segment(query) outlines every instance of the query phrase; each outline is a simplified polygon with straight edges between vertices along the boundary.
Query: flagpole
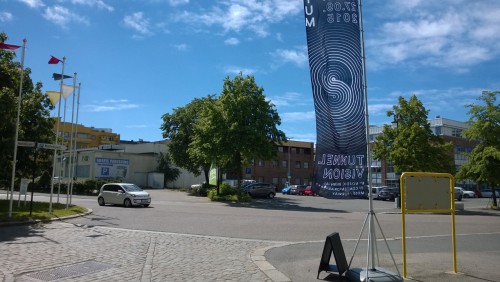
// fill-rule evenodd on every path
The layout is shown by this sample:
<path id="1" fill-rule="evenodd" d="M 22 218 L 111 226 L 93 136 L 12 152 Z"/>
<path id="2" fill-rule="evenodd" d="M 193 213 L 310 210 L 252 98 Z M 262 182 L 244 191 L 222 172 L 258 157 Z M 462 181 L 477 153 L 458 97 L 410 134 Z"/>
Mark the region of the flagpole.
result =
<path id="1" fill-rule="evenodd" d="M 76 158 L 75 159 L 77 164 L 78 162 L 78 155 L 76 149 L 77 151 L 77 147 L 78 129 L 78 122 L 79 110 L 80 98 L 81 84 L 80 82 L 78 86 L 77 103 L 77 108 L 75 125 L 74 147 L 73 145 L 74 150 L 74 154 L 76 154 Z M 75 175 L 76 175 L 76 172 L 75 167 L 73 167 L 72 169 Z M 72 165 L 75 166 L 75 163 Z M 72 194 L 72 189 L 71 192 Z"/>
<path id="2" fill-rule="evenodd" d="M 27 40 L 23 39 L 22 53 L 21 58 L 21 69 L 20 76 L 21 74 L 20 82 L 18 100 L 18 108 L 16 124 L 14 150 L 12 169 L 11 185 L 10 192 L 10 196 L 8 216 L 9 218 L 12 217 L 13 199 L 14 185 L 15 179 L 15 175 L 17 159 L 17 151 L 19 131 L 20 115 L 21 107 L 22 93 L 24 73 L 24 66 L 25 48 Z"/>
<path id="3" fill-rule="evenodd" d="M 72 179 L 73 173 L 72 174 L 73 160 L 73 141 L 74 119 L 74 113 L 75 99 L 75 95 L 76 91 L 75 90 L 76 86 L 77 74 L 75 71 L 74 75 L 73 84 L 73 90 L 72 107 L 71 128 L 71 132 L 69 146 L 68 145 L 69 151 L 69 182 L 67 188 L 67 196 L 66 209 L 68 209 L 71 201 L 73 183 Z"/>
<path id="4" fill-rule="evenodd" d="M 64 70 L 66 57 L 64 56 L 61 62 L 62 62 L 62 67 L 61 78 L 59 99 L 58 112 L 56 129 L 55 144 L 57 147 L 58 143 L 59 132 L 60 122 L 60 112 L 61 104 L 62 88 L 64 76 Z M 53 160 L 53 166 L 51 184 L 50 194 L 49 205 L 49 213 L 53 212 L 52 211 L 53 190 L 54 186 L 54 180 L 56 169 L 57 153 L 57 149 L 54 149 Z M 58 203 L 59 201 L 59 193 L 58 195 Z"/>

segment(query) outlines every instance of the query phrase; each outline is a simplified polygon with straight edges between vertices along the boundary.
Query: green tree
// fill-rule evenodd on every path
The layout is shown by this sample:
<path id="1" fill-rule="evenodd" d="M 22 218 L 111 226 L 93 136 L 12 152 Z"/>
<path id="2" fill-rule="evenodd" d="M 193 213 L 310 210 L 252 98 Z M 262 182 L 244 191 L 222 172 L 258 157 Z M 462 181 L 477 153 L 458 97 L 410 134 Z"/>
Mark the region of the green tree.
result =
<path id="1" fill-rule="evenodd" d="M 195 135 L 194 131 L 194 127 L 198 120 L 200 112 L 205 108 L 210 106 L 214 101 L 214 96 L 208 96 L 204 98 L 196 98 L 184 107 L 181 107 L 174 109 L 172 114 L 166 114 L 162 115 L 163 123 L 160 128 L 163 132 L 163 137 L 169 140 L 168 147 L 169 151 L 169 155 L 174 163 L 179 167 L 183 168 L 196 175 L 200 175 L 203 171 L 208 184 L 209 176 L 209 172 L 211 161 L 200 158 L 194 155 L 189 155 L 188 150 L 189 146 L 192 142 Z"/>
<path id="2" fill-rule="evenodd" d="M 463 179 L 470 179 L 478 183 L 486 183 L 492 188 L 493 196 L 493 205 L 498 207 L 495 189 L 500 183 L 500 105 L 496 102 L 500 91 L 483 91 L 481 96 L 477 99 L 484 105 L 476 105 L 472 104 L 466 105 L 469 109 L 468 113 L 470 117 L 468 121 L 469 128 L 463 132 L 464 136 L 470 140 L 476 140 L 480 142 L 468 155 L 469 160 L 465 165 L 461 166 L 456 178 Z"/>
<path id="3" fill-rule="evenodd" d="M 428 121 L 427 122 L 428 111 L 414 94 L 408 101 L 401 97 L 398 100 L 400 104 L 393 106 L 393 110 L 387 112 L 387 116 L 393 117 L 397 123 L 396 128 L 385 124 L 382 134 L 376 138 L 373 149 L 373 155 L 375 159 L 385 160 L 392 162 L 394 169 L 396 173 L 409 172 L 431 172 L 454 173 L 453 151 L 453 147 L 452 143 L 445 143 L 441 137 L 433 134 Z"/>
<path id="4" fill-rule="evenodd" d="M 0 115 L 2 118 L 0 125 L 0 168 L 0 186 L 9 186 L 12 170 L 12 165 L 15 137 L 20 79 L 21 63 L 13 61 L 17 53 L 0 49 Z M 53 125 L 53 121 L 50 117 L 50 111 L 53 107 L 50 103 L 48 97 L 41 92 L 42 84 L 38 82 L 35 86 L 30 78 L 31 70 L 25 67 L 23 74 L 23 83 L 21 107 L 19 133 L 18 140 L 42 142 L 50 142 L 54 139 L 54 135 L 52 131 Z M 33 165 L 33 149 L 20 147 L 18 151 L 16 169 L 16 176 L 20 176 L 29 178 L 33 173 L 37 174 L 41 172 L 39 169 L 34 170 Z M 49 157 L 47 153 L 41 151 L 38 155 L 38 162 L 43 165 L 37 165 L 37 168 L 41 167 L 47 162 Z M 4 33 L 0 33 L 0 41 L 4 42 L 8 38 Z"/>
<path id="5" fill-rule="evenodd" d="M 277 157 L 277 144 L 286 141 L 286 134 L 278 129 L 281 120 L 273 104 L 266 99 L 263 88 L 257 85 L 253 76 L 244 77 L 241 73 L 232 80 L 227 76 L 224 82 L 221 95 L 211 107 L 205 107 L 200 114 L 200 118 L 195 126 L 196 133 L 189 151 L 195 155 L 202 156 L 206 159 L 214 160 L 219 167 L 228 172 L 236 172 L 240 181 L 242 177 L 242 168 L 255 159 L 268 160 Z"/>
<path id="6" fill-rule="evenodd" d="M 172 163 L 168 154 L 164 154 L 160 152 L 159 156 L 158 157 L 158 165 L 157 169 L 159 173 L 160 172 L 164 173 L 164 183 L 163 187 L 167 187 L 167 181 L 174 181 L 178 178 L 180 174 L 180 170 L 179 169 L 172 166 Z"/>

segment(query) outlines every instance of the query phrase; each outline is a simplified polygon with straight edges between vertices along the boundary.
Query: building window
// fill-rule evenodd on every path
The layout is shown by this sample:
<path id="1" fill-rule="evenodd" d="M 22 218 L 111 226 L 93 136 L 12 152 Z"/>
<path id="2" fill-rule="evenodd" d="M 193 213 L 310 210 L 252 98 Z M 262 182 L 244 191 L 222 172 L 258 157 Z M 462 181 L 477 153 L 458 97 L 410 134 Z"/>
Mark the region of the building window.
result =
<path id="1" fill-rule="evenodd" d="M 279 165 L 279 164 L 277 160 L 273 160 L 271 161 L 272 167 L 278 167 Z"/>
<path id="2" fill-rule="evenodd" d="M 266 163 L 262 160 L 259 160 L 258 162 L 258 166 L 263 167 L 265 164 Z"/>
<path id="3" fill-rule="evenodd" d="M 282 178 L 281 180 L 281 184 L 284 185 L 288 184 L 287 183 L 287 178 Z"/>
<path id="4" fill-rule="evenodd" d="M 282 162 L 282 166 L 283 168 L 287 168 L 288 166 L 288 161 L 284 160 Z"/>
<path id="5" fill-rule="evenodd" d="M 304 148 L 299 148 L 299 154 L 304 154 Z"/>
<path id="6" fill-rule="evenodd" d="M 309 164 L 306 160 L 303 164 L 303 168 L 306 169 L 310 168 L 309 167 Z"/>
<path id="7" fill-rule="evenodd" d="M 308 178 L 304 178 L 304 185 L 309 185 L 309 179 Z"/>
<path id="8" fill-rule="evenodd" d="M 258 177 L 258 182 L 264 182 L 264 177 Z"/>
<path id="9" fill-rule="evenodd" d="M 441 128 L 442 127 L 438 126 L 436 127 L 435 128 L 435 135 L 441 135 L 442 133 Z"/>
<path id="10" fill-rule="evenodd" d="M 281 153 L 284 151 L 282 146 L 278 146 L 278 152 L 282 152 Z"/>
<path id="11" fill-rule="evenodd" d="M 277 185 L 279 180 L 278 179 L 277 177 L 273 177 L 272 180 L 272 184 L 273 184 Z"/>
<path id="12" fill-rule="evenodd" d="M 300 185 L 300 178 L 296 178 L 295 180 L 294 178 L 294 184 L 296 185 Z"/>
<path id="13" fill-rule="evenodd" d="M 300 169 L 301 167 L 301 165 L 300 161 L 296 161 L 295 163 L 295 167 L 296 169 Z"/>
<path id="14" fill-rule="evenodd" d="M 291 147 L 291 153 L 296 154 L 297 152 L 297 148 L 293 147 Z"/>
<path id="15" fill-rule="evenodd" d="M 452 136 L 455 137 L 461 137 L 462 130 L 458 129 L 453 129 L 452 132 Z"/>

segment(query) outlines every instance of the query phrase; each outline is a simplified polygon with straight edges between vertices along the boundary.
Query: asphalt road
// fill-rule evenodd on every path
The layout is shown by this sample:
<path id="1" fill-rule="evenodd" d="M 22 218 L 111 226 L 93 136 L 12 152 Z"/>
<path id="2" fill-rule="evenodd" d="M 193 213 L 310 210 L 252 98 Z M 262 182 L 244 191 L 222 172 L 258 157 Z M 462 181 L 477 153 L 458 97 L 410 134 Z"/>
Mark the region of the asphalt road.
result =
<path id="1" fill-rule="evenodd" d="M 93 214 L 67 221 L 78 225 L 98 226 L 177 233 L 288 242 L 288 246 L 267 250 L 266 259 L 274 266 L 294 281 L 315 281 L 325 237 L 332 232 L 339 232 L 348 260 L 353 259 L 353 266 L 366 267 L 366 252 L 367 224 L 362 234 L 363 224 L 368 215 L 368 200 L 332 200 L 319 197 L 312 197 L 278 194 L 275 199 L 256 199 L 251 203 L 228 203 L 212 202 L 203 197 L 192 196 L 182 192 L 167 190 L 148 190 L 152 195 L 152 205 L 147 208 L 140 207 L 128 208 L 117 206 L 98 206 L 96 197 L 73 196 L 73 203 L 93 209 Z M 457 212 L 455 217 L 457 238 L 458 271 L 466 274 L 451 277 L 445 272 L 452 271 L 451 216 L 447 214 L 414 214 L 406 216 L 408 273 L 418 281 L 432 281 L 437 277 L 443 276 L 438 281 L 500 281 L 500 275 L 496 275 L 496 269 L 500 256 L 500 214 L 489 213 L 484 210 L 488 203 L 489 199 L 464 199 L 465 212 Z M 402 272 L 401 215 L 393 202 L 374 201 L 374 209 L 377 220 L 390 248 L 400 272 Z M 377 224 L 376 231 L 378 242 L 379 264 L 395 272 L 392 261 Z M 323 272 L 319 279 L 338 281 L 332 278 Z M 358 240 L 361 236 L 358 251 L 353 255 L 354 248 Z M 36 195 L 41 199 L 47 195 Z M 63 196 L 60 202 L 66 202 Z"/>

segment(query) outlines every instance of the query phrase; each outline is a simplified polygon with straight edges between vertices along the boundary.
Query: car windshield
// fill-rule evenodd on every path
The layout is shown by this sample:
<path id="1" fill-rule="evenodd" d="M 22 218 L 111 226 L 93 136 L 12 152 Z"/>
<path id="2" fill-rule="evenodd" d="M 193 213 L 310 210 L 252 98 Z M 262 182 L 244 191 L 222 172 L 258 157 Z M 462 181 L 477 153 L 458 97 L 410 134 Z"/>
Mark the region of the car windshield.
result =
<path id="1" fill-rule="evenodd" d="M 123 189 L 128 192 L 133 192 L 142 191 L 142 189 L 136 185 L 134 184 L 130 184 L 128 185 L 122 185 Z"/>

